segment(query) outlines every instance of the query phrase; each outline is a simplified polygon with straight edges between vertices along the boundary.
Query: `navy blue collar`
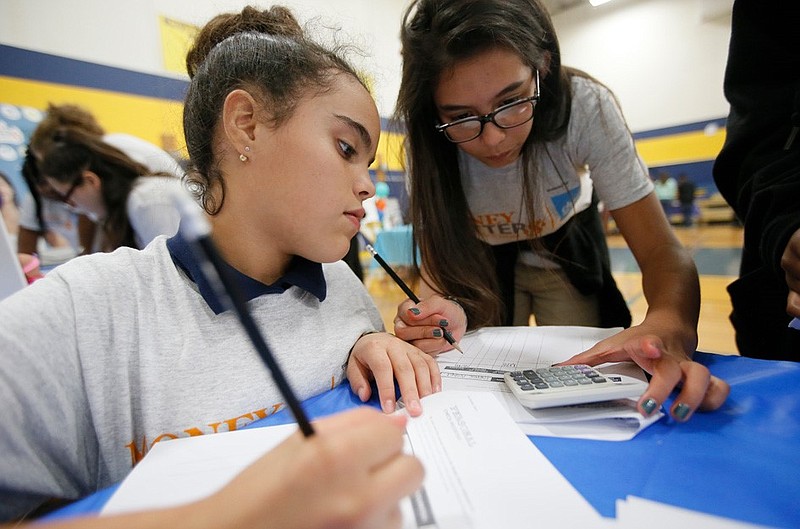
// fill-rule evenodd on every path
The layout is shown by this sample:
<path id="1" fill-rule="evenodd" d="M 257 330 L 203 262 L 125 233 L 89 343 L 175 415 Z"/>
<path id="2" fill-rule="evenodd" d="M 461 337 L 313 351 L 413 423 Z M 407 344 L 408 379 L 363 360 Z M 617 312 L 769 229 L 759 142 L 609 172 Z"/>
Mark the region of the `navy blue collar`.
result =
<path id="1" fill-rule="evenodd" d="M 245 299 L 249 301 L 265 294 L 281 294 L 291 287 L 296 286 L 307 291 L 322 301 L 326 298 L 326 285 L 321 264 L 313 262 L 299 256 L 295 256 L 285 274 L 272 285 L 267 285 L 240 272 L 226 263 L 225 265 L 237 280 Z M 197 284 L 200 294 L 216 315 L 225 311 L 226 307 L 222 306 L 217 299 L 212 288 L 199 272 L 199 267 L 190 244 L 179 233 L 167 240 L 167 247 L 174 264 L 185 272 L 189 278 Z"/>

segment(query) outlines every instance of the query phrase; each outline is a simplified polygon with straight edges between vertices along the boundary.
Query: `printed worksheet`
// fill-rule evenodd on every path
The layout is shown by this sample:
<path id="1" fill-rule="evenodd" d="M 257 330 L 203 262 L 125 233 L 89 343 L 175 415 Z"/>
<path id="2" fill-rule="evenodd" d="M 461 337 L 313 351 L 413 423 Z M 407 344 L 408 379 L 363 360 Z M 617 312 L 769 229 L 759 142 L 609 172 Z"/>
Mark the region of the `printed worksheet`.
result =
<path id="1" fill-rule="evenodd" d="M 658 412 L 645 419 L 636 409 L 635 402 L 628 399 L 549 409 L 531 410 L 521 406 L 504 383 L 503 376 L 506 372 L 545 367 L 567 359 L 590 348 L 598 342 L 619 332 L 621 328 L 610 329 L 586 327 L 547 326 L 543 327 L 488 327 L 466 334 L 459 343 L 464 355 L 455 350 L 437 356 L 442 376 L 444 390 L 481 391 L 493 393 L 526 434 L 535 435 L 623 441 L 633 438 L 637 433 L 662 417 L 664 413 Z M 644 372 L 632 361 L 597 366 L 598 371 L 608 374 L 628 375 L 645 381 Z"/>
<path id="2" fill-rule="evenodd" d="M 609 520 L 601 516 L 516 426 L 494 397 L 485 393 L 454 392 L 439 392 L 423 399 L 424 414 L 409 420 L 406 431 L 406 451 L 418 457 L 425 468 L 423 487 L 412 496 L 400 502 L 404 529 L 495 529 L 499 527 L 515 527 L 535 513 L 536 526 L 570 529 L 591 529 L 608 526 Z M 103 514 L 123 513 L 181 505 L 207 497 L 228 483 L 246 467 L 297 429 L 296 423 L 184 438 L 157 443 L 122 483 L 103 509 Z M 264 516 L 269 517 L 270 505 L 264 505 Z"/>

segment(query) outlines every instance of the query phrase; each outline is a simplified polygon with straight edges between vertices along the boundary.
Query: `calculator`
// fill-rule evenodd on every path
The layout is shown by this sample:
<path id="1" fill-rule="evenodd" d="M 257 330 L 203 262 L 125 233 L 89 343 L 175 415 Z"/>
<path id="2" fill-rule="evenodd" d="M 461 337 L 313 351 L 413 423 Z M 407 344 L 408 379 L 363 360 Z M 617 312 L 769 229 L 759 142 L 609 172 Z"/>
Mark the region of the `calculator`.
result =
<path id="1" fill-rule="evenodd" d="M 504 380 L 511 391 L 524 407 L 533 409 L 580 404 L 624 398 L 639 398 L 648 386 L 646 382 L 626 375 L 604 374 L 587 365 L 566 365 L 544 368 L 530 369 L 505 373 Z"/>

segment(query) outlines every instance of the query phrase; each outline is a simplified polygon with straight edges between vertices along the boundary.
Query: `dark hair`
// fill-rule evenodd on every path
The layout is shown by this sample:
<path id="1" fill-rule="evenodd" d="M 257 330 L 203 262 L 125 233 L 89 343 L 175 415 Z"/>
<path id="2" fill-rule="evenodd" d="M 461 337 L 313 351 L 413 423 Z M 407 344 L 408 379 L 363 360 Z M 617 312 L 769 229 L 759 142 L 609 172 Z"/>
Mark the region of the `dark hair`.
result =
<path id="1" fill-rule="evenodd" d="M 298 23 L 286 7 L 276 6 L 263 12 L 248 6 L 239 13 L 226 14 L 214 18 L 202 29 L 187 56 L 187 68 L 192 76 L 184 107 L 184 131 L 191 164 L 187 177 L 189 187 L 209 214 L 217 214 L 224 205 L 225 186 L 224 177 L 218 168 L 218 154 L 213 140 L 226 96 L 235 89 L 244 89 L 265 108 L 270 126 L 277 127 L 291 117 L 299 101 L 311 91 L 327 91 L 337 74 L 344 73 L 365 84 L 341 54 L 341 48 L 330 50 L 306 38 Z M 213 191 L 218 185 L 219 197 Z"/>
<path id="2" fill-rule="evenodd" d="M 82 177 L 83 171 L 89 170 L 97 175 L 102 181 L 102 196 L 107 212 L 107 217 L 103 224 L 106 245 L 110 250 L 122 246 L 136 247 L 135 235 L 127 214 L 127 199 L 137 178 L 151 174 L 147 167 L 133 160 L 121 151 L 103 142 L 99 136 L 72 128 L 56 130 L 49 151 L 39 165 L 40 174 L 62 183 L 72 184 Z"/>
<path id="3" fill-rule="evenodd" d="M 21 173 L 25 182 L 34 201 L 35 212 L 39 227 L 39 233 L 43 233 L 47 231 L 47 227 L 42 212 L 42 199 L 39 188 L 41 180 L 36 160 L 31 151 L 30 147 L 27 147 L 25 157 L 21 169 Z"/>
<path id="4" fill-rule="evenodd" d="M 56 105 L 49 103 L 44 117 L 33 132 L 29 142 L 29 149 L 33 150 L 39 157 L 45 157 L 52 143 L 53 137 L 57 130 L 66 128 L 74 129 L 97 136 L 102 136 L 105 132 L 96 119 L 89 111 L 77 105 L 68 104 Z"/>
<path id="5" fill-rule="evenodd" d="M 530 167 L 537 144 L 562 136 L 566 132 L 571 104 L 570 73 L 561 66 L 559 44 L 548 12 L 538 0 L 414 0 L 405 13 L 401 30 L 402 56 L 403 60 L 401 84 L 396 109 L 396 118 L 405 123 L 407 131 L 408 175 L 410 182 L 410 211 L 414 242 L 420 249 L 422 263 L 435 290 L 458 298 L 467 311 L 471 328 L 501 324 L 503 311 L 491 248 L 480 240 L 470 214 L 459 171 L 456 146 L 434 129 L 438 118 L 433 95 L 441 74 L 458 62 L 493 48 L 509 49 L 533 70 L 537 68 L 541 77 L 541 94 L 531 132 L 522 150 L 524 203 L 532 213 L 535 179 Z"/>

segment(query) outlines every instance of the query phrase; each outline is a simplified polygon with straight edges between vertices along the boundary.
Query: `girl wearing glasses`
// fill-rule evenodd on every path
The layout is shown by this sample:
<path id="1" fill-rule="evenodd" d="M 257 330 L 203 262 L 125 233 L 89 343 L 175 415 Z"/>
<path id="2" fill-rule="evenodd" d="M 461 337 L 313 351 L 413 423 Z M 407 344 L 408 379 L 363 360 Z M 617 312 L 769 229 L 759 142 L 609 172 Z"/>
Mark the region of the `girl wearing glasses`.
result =
<path id="1" fill-rule="evenodd" d="M 421 303 L 414 308 L 409 300 L 400 305 L 395 323 L 397 335 L 434 354 L 451 347 L 442 339 L 432 337 L 439 319 L 447 319 L 456 339 L 467 330 L 489 325 L 527 325 L 532 314 L 538 325 L 620 326 L 626 329 L 571 360 L 591 364 L 632 358 L 654 376 L 639 405 L 645 416 L 653 413 L 679 383 L 684 386 L 671 411 L 676 420 L 686 421 L 697 407 L 717 408 L 727 396 L 728 386 L 690 359 L 697 344 L 699 282 L 693 260 L 676 239 L 653 192 L 653 186 L 612 92 L 584 73 L 561 65 L 558 42 L 549 16 L 538 0 L 415 0 L 407 10 L 401 31 L 403 72 L 396 112 L 407 128 L 408 175 L 414 240 L 420 249 Z M 643 322 L 630 328 L 631 316 L 611 274 L 608 251 L 597 208 L 598 200 L 604 201 L 640 266 L 649 310 Z"/>
<path id="2" fill-rule="evenodd" d="M 168 174 L 152 174 L 148 168 L 132 159 L 120 150 L 104 142 L 101 136 L 90 134 L 74 128 L 56 130 L 51 146 L 42 160 L 36 165 L 55 197 L 99 224 L 101 236 L 94 244 L 99 251 L 110 252 L 121 246 L 143 248 L 158 235 L 173 235 L 178 231 L 179 215 L 170 197 L 174 191 L 182 188 L 180 179 Z"/>

